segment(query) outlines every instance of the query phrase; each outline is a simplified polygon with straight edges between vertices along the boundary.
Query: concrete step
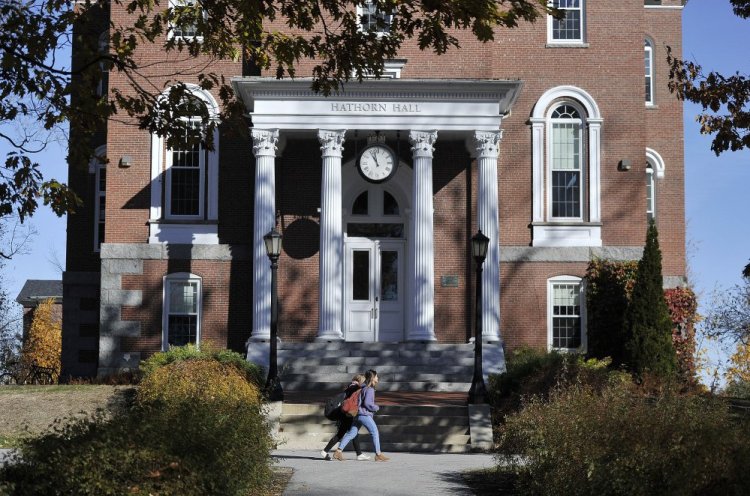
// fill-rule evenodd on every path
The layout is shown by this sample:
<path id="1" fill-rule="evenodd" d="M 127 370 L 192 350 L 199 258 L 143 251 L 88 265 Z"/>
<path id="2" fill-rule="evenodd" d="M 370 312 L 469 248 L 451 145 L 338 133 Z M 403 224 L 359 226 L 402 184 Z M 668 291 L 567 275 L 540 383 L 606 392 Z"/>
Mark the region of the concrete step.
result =
<path id="1" fill-rule="evenodd" d="M 473 356 L 473 350 L 442 350 L 438 351 L 420 350 L 403 350 L 399 349 L 387 350 L 345 350 L 315 350 L 315 356 L 327 358 L 350 357 L 363 357 L 384 359 L 391 359 L 395 358 L 404 359 L 429 358 L 439 358 L 449 355 L 453 357 L 458 356 L 465 357 L 469 357 Z M 301 350 L 278 350 L 278 355 L 280 359 L 290 358 L 304 358 L 309 357 L 313 350 Z"/>
<path id="2" fill-rule="evenodd" d="M 474 359 L 472 356 L 444 356 L 426 357 L 424 356 L 412 358 L 391 357 L 379 358 L 356 356 L 325 356 L 321 357 L 308 355 L 305 357 L 284 359 L 283 356 L 279 358 L 279 367 L 293 367 L 299 370 L 314 371 L 318 366 L 333 365 L 355 365 L 361 367 L 363 371 L 369 368 L 373 368 L 379 371 L 381 366 L 437 366 L 449 363 L 453 366 L 461 365 L 459 366 L 473 367 Z"/>
<path id="3" fill-rule="evenodd" d="M 426 437 L 432 439 L 438 438 L 442 439 L 448 436 L 458 435 L 465 436 L 469 436 L 469 428 L 467 419 L 463 418 L 461 422 L 456 422 L 456 425 L 450 426 L 437 426 L 433 424 L 425 425 L 411 425 L 400 423 L 396 425 L 377 422 L 378 429 L 382 436 L 397 436 L 403 440 L 411 439 L 417 436 Z M 337 429 L 336 424 L 331 423 L 327 425 L 318 423 L 313 424 L 294 421 L 290 422 L 286 419 L 282 417 L 280 431 L 288 434 L 303 435 L 309 432 L 314 432 L 327 433 L 331 436 L 336 433 Z M 370 436 L 365 428 L 360 430 L 360 436 L 365 435 Z"/>
<path id="4" fill-rule="evenodd" d="M 378 391 L 421 391 L 444 392 L 464 392 L 469 390 L 472 382 L 431 382 L 410 381 L 406 382 L 381 382 L 378 386 Z M 342 389 L 342 382 L 312 382 L 307 378 L 291 376 L 292 377 L 281 376 L 282 388 L 300 391 L 318 391 L 330 393 L 340 392 Z"/>
<path id="5" fill-rule="evenodd" d="M 378 376 L 381 384 L 393 382 L 471 382 L 471 373 L 456 373 L 452 374 L 442 373 L 424 373 L 418 369 L 407 372 L 387 373 L 378 371 Z M 322 374 L 316 371 L 315 373 L 296 373 L 296 371 L 290 371 L 286 370 L 280 375 L 283 383 L 296 384 L 302 382 L 313 382 L 336 383 L 343 391 L 344 385 L 348 384 L 352 377 L 352 374 L 342 373 L 336 373 Z"/>
<path id="6" fill-rule="evenodd" d="M 458 365 L 424 365 L 420 366 L 408 365 L 378 365 L 376 370 L 380 376 L 384 376 L 397 373 L 417 372 L 427 374 L 469 374 L 470 377 L 473 372 L 473 367 Z M 335 365 L 322 365 L 316 366 L 312 372 L 317 375 L 340 374 L 346 374 L 347 383 L 355 373 L 363 373 L 362 367 L 358 365 L 337 364 Z M 284 371 L 286 373 L 302 373 L 303 371 L 298 369 L 294 363 L 288 362 Z M 310 370 L 305 370 L 304 373 L 310 373 Z"/>
<path id="7" fill-rule="evenodd" d="M 396 416 L 411 417 L 415 419 L 418 417 L 466 417 L 467 413 L 467 406 L 442 406 L 420 405 L 389 405 L 382 406 L 376 416 L 376 421 L 381 417 L 390 416 Z M 323 404 L 303 404 L 283 403 L 282 415 L 302 415 L 317 416 L 329 422 L 323 415 Z"/>
<path id="8" fill-rule="evenodd" d="M 473 351 L 474 347 L 473 343 L 420 343 L 416 342 L 396 343 L 385 343 L 375 342 L 361 343 L 343 342 L 339 341 L 335 342 L 293 342 L 283 341 L 278 348 L 279 352 L 294 350 L 310 351 L 331 350 L 343 350 L 352 351 L 361 350 L 365 351 L 396 350 L 433 351 L 452 351 L 469 350 Z"/>

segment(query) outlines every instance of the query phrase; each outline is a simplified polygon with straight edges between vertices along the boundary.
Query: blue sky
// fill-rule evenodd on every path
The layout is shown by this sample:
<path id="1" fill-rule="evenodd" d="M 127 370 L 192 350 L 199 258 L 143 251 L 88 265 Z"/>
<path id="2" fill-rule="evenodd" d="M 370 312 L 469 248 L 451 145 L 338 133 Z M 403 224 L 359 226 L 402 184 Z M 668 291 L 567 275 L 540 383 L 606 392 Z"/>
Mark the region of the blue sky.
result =
<path id="1" fill-rule="evenodd" d="M 728 287 L 741 281 L 741 270 L 750 258 L 750 151 L 735 153 L 728 152 L 716 157 L 710 149 L 710 137 L 701 136 L 694 118 L 700 109 L 694 105 L 685 104 L 686 205 L 688 252 L 691 280 L 705 305 L 714 287 Z M 747 51 L 750 46 L 750 20 L 743 21 L 734 15 L 727 0 L 690 0 L 683 12 L 684 26 L 684 57 L 699 63 L 707 70 L 716 70 L 727 73 L 739 72 L 750 75 L 750 58 Z M 57 217 L 43 206 L 31 220 L 39 232 L 27 255 L 17 257 L 8 264 L 5 273 L 13 296 L 17 295 L 26 279 L 58 279 L 62 274 L 47 260 L 55 256 L 64 263 L 65 253 L 65 219 Z M 65 150 L 58 147 L 52 147 L 43 159 L 45 177 L 65 179 Z M 0 154 L 5 156 L 5 150 L 0 149 Z"/>

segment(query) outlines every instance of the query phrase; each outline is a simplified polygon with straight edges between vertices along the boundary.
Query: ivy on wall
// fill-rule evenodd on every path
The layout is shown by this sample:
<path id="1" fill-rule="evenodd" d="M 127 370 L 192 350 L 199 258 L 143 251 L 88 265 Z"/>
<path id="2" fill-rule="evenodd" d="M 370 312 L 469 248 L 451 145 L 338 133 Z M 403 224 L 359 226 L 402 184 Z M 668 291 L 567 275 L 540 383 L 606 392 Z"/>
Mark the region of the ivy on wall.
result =
<path id="1" fill-rule="evenodd" d="M 590 262 L 586 272 L 588 355 L 595 358 L 611 357 L 613 365 L 617 367 L 624 365 L 624 349 L 625 337 L 623 329 L 623 320 L 631 295 L 637 271 L 637 261 L 616 261 L 601 259 L 595 259 Z M 698 318 L 696 296 L 689 287 L 665 289 L 664 294 L 673 324 L 672 341 L 677 355 L 678 367 L 678 377 L 686 384 L 696 383 L 695 346 L 695 324 Z"/>

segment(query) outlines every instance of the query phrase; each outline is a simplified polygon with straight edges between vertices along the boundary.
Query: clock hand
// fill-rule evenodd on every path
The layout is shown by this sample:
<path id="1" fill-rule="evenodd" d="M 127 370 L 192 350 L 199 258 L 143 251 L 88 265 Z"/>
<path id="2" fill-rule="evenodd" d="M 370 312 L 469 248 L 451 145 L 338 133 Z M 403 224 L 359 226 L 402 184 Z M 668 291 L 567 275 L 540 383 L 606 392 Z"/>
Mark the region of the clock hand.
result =
<path id="1" fill-rule="evenodd" d="M 370 154 L 371 156 L 375 161 L 376 167 L 379 167 L 379 164 L 377 155 L 375 151 L 376 150 L 370 150 Z"/>

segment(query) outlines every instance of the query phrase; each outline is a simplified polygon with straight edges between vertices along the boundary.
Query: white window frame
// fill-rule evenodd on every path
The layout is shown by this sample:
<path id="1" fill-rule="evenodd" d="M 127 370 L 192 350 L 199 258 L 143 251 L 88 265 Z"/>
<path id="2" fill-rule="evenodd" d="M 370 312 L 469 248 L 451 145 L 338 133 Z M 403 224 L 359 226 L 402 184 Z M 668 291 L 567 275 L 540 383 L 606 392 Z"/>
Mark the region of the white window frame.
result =
<path id="1" fill-rule="evenodd" d="M 165 159 L 166 184 L 165 191 L 165 201 L 166 205 L 165 218 L 175 220 L 195 220 L 204 218 L 205 191 L 206 167 L 206 152 L 203 146 L 199 144 L 199 162 L 198 166 L 199 172 L 199 182 L 198 213 L 191 215 L 178 215 L 172 213 L 172 175 L 174 170 L 179 168 L 173 165 L 172 149 L 166 148 Z M 188 121 L 202 125 L 201 121 L 199 117 L 182 118 L 183 121 Z"/>
<path id="2" fill-rule="evenodd" d="M 360 32 L 364 32 L 364 27 L 362 24 L 362 18 L 365 14 L 364 5 L 358 5 L 357 8 L 358 24 Z M 385 22 L 390 26 L 393 21 L 393 14 L 384 14 Z M 377 37 L 388 36 L 389 32 L 383 31 L 375 31 Z M 365 0 L 364 1 L 365 4 L 371 4 L 376 2 Z"/>
<path id="3" fill-rule="evenodd" d="M 196 222 L 171 222 L 182 219 L 189 221 L 185 216 L 169 217 L 165 198 L 166 188 L 166 175 L 165 139 L 155 133 L 151 133 L 151 203 L 149 211 L 149 243 L 210 244 L 218 244 L 218 194 L 220 137 L 219 133 L 220 109 L 211 93 L 192 83 L 184 83 L 192 96 L 197 98 L 205 104 L 208 111 L 209 120 L 216 123 L 213 130 L 213 149 L 205 152 L 205 185 L 201 190 L 205 197 L 201 202 L 201 206 L 206 208 L 205 218 L 195 218 Z M 170 89 L 168 87 L 158 98 L 169 98 Z"/>
<path id="4" fill-rule="evenodd" d="M 565 275 L 550 277 L 547 281 L 547 338 L 548 350 L 552 350 L 564 352 L 584 353 L 587 351 L 586 304 L 585 280 L 577 276 Z M 577 348 L 561 348 L 553 346 L 554 318 L 553 312 L 554 304 L 553 300 L 554 296 L 554 287 L 563 284 L 575 284 L 579 286 L 579 312 L 581 339 L 581 345 Z"/>
<path id="5" fill-rule="evenodd" d="M 106 210 L 104 218 L 101 217 L 100 212 L 106 208 L 106 172 L 107 168 L 105 163 L 100 163 L 96 165 L 94 180 L 95 180 L 94 207 L 94 252 L 100 252 L 100 247 L 103 239 L 99 240 L 100 225 L 104 225 L 106 221 Z M 105 174 L 105 189 L 101 191 L 100 184 L 102 170 Z"/>
<path id="6" fill-rule="evenodd" d="M 584 220 L 586 175 L 584 166 L 585 162 L 585 156 L 583 144 L 586 140 L 584 113 L 582 108 L 577 103 L 568 100 L 564 100 L 555 103 L 548 111 L 547 120 L 547 167 L 546 180 L 547 186 L 546 190 L 547 198 L 547 217 L 550 221 L 557 222 L 581 222 Z M 553 187 L 552 183 L 554 142 L 553 141 L 553 128 L 555 124 L 568 124 L 572 123 L 578 126 L 579 132 L 578 153 L 579 159 L 578 163 L 579 181 L 579 215 L 575 217 L 553 217 Z M 576 109 L 580 117 L 579 119 L 556 119 L 551 117 L 554 111 L 562 105 L 568 105 Z"/>
<path id="7" fill-rule="evenodd" d="M 648 96 L 644 95 L 646 106 L 655 106 L 655 97 L 654 92 L 655 88 L 654 81 L 654 69 L 653 48 L 653 44 L 650 39 L 645 38 L 644 43 L 644 60 L 645 80 L 645 84 L 648 88 Z"/>
<path id="8" fill-rule="evenodd" d="M 559 10 L 572 11 L 580 11 L 580 37 L 575 39 L 559 39 L 554 37 L 554 26 L 555 20 L 553 16 L 549 15 L 547 17 L 547 41 L 548 45 L 585 45 L 586 41 L 586 0 L 580 0 L 579 7 L 560 7 Z M 554 2 L 549 0 L 548 5 L 552 7 L 554 6 Z"/>
<path id="9" fill-rule="evenodd" d="M 108 90 L 108 83 L 109 71 L 108 62 L 100 61 L 98 65 L 99 66 L 100 74 L 96 87 L 96 94 L 98 97 L 102 97 L 106 95 Z M 98 50 L 99 54 L 104 55 L 108 54 L 109 50 L 109 31 L 103 31 L 98 38 Z"/>
<path id="10" fill-rule="evenodd" d="M 180 273 L 174 273 L 164 276 L 163 281 L 163 295 L 162 346 L 162 351 L 167 351 L 169 348 L 169 317 L 172 313 L 170 307 L 170 289 L 171 284 L 176 283 L 182 284 L 186 283 L 195 283 L 197 295 L 196 310 L 196 335 L 195 346 L 200 347 L 202 328 L 202 278 L 194 274 L 182 272 Z M 193 313 L 185 314 L 186 315 L 193 315 Z"/>
<path id="11" fill-rule="evenodd" d="M 174 31 L 174 25 L 171 23 L 169 23 L 167 38 L 170 39 L 192 41 L 194 40 L 199 42 L 203 42 L 203 36 L 192 36 L 176 35 Z M 202 4 L 202 0 L 169 0 L 169 8 L 174 9 L 182 6 L 186 6 L 190 4 Z M 201 10 L 205 19 L 206 14 L 204 10 Z"/>
<path id="12" fill-rule="evenodd" d="M 603 120 L 598 105 L 588 92 L 575 86 L 557 86 L 546 91 L 535 104 L 530 120 L 532 139 L 532 246 L 559 247 L 602 247 L 601 232 L 601 147 Z M 563 221 L 550 219 L 547 207 L 548 189 L 547 160 L 549 153 L 547 146 L 548 122 L 552 107 L 562 101 L 572 101 L 585 111 L 580 114 L 585 124 L 585 160 L 583 164 L 586 190 L 582 213 L 585 221 Z"/>
<path id="13" fill-rule="evenodd" d="M 647 191 L 646 198 L 647 207 L 646 210 L 648 220 L 656 220 L 656 186 L 654 177 L 655 173 L 650 163 L 647 163 L 646 174 Z"/>

